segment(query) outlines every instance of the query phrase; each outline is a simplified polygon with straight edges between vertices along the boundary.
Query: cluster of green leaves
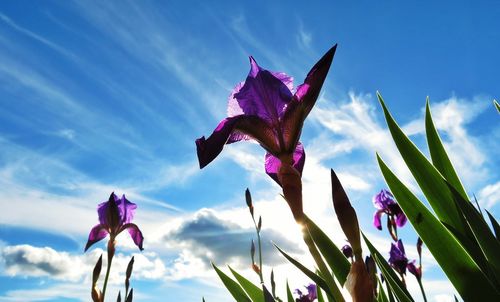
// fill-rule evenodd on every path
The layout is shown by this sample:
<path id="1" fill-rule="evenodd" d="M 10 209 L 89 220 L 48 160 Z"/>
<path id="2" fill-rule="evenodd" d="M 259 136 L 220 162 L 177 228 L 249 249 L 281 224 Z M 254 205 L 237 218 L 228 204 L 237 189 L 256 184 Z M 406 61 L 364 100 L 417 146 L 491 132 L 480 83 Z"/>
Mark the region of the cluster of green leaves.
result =
<path id="1" fill-rule="evenodd" d="M 426 106 L 425 125 L 427 142 L 431 158 L 430 162 L 403 132 L 389 112 L 380 94 L 378 94 L 391 135 L 402 157 L 432 209 L 433 213 L 403 184 L 378 155 L 377 157 L 381 171 L 391 191 L 418 234 L 426 245 L 461 297 L 466 301 L 500 301 L 500 240 L 497 220 L 488 212 L 488 216 L 491 223 L 494 227 L 496 234 L 490 229 L 479 208 L 477 210 L 470 200 L 447 154 L 433 122 L 428 100 Z"/>
<path id="2" fill-rule="evenodd" d="M 403 132 L 389 112 L 380 94 L 377 94 L 391 135 L 404 161 L 411 172 L 433 212 L 395 175 L 377 153 L 377 159 L 384 179 L 410 222 L 451 282 L 462 299 L 466 301 L 500 301 L 500 226 L 491 213 L 486 211 L 494 232 L 490 228 L 481 211 L 472 204 L 447 154 L 433 122 L 428 101 L 426 107 L 425 125 L 427 142 L 431 158 L 427 159 Z M 332 241 L 315 223 L 306 216 L 304 231 L 304 240 L 313 242 L 314 249 L 309 248 L 318 268 L 314 270 L 309 269 L 280 248 L 275 246 L 281 254 L 315 283 L 318 288 L 318 300 L 331 302 L 344 301 L 342 296 L 338 295 L 338 286 L 344 286 L 350 271 L 351 264 L 336 245 Z M 362 234 L 369 251 L 386 282 L 386 291 L 377 277 L 378 291 L 375 296 L 376 301 L 414 301 L 404 284 L 379 251 L 374 247 L 366 236 Z M 261 289 L 230 268 L 236 282 L 214 265 L 214 268 L 228 290 L 237 301 L 259 302 L 282 301 L 275 296 L 268 293 L 264 285 Z M 287 282 L 287 302 L 295 302 Z M 314 255 L 317 251 L 321 256 Z"/>

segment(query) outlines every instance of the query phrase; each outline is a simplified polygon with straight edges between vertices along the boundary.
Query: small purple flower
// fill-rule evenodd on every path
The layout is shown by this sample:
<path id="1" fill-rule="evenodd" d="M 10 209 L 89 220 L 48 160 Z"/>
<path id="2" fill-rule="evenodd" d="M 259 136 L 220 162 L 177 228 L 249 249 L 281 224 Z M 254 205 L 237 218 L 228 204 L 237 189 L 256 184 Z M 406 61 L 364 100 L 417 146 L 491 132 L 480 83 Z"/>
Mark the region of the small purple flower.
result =
<path id="1" fill-rule="evenodd" d="M 392 221 L 393 217 L 396 217 L 395 222 L 396 226 L 401 227 L 405 225 L 407 219 L 400 207 L 393 198 L 393 195 L 389 191 L 385 190 L 381 190 L 378 194 L 374 196 L 373 201 L 374 205 L 377 209 L 374 215 L 374 225 L 377 229 L 382 230 L 381 217 L 383 213 L 387 214 L 389 219 Z"/>
<path id="2" fill-rule="evenodd" d="M 296 299 L 296 302 L 313 302 L 316 298 L 317 300 L 317 289 L 315 284 L 309 284 L 306 288 L 308 292 L 307 295 L 305 295 L 298 289 L 295 290 L 295 293 L 299 295 L 299 298 Z"/>
<path id="3" fill-rule="evenodd" d="M 353 251 L 351 246 L 346 244 L 347 245 L 344 245 L 341 249 L 342 253 L 348 258 L 352 258 L 353 256 Z"/>
<path id="4" fill-rule="evenodd" d="M 393 243 L 391 243 L 390 257 L 388 261 L 393 268 L 399 273 L 401 274 L 405 274 L 408 262 L 408 260 L 405 254 L 405 252 L 403 244 L 401 239 L 397 241 L 397 245 Z"/>
<path id="5" fill-rule="evenodd" d="M 305 159 L 305 155 L 303 147 L 299 140 L 304 121 L 314 105 L 330 67 L 336 48 L 336 44 L 315 64 L 308 74 L 303 84 L 299 85 L 293 94 L 293 79 L 282 72 L 271 72 L 260 67 L 252 57 L 250 57 L 251 68 L 248 76 L 244 82 L 237 85 L 229 96 L 228 117 L 221 121 L 209 138 L 202 137 L 196 140 L 197 152 L 200 168 L 205 167 L 219 155 L 225 145 L 242 140 L 254 139 L 267 151 L 265 158 L 265 172 L 281 185 L 277 175 L 282 161 L 293 166 L 301 174 Z"/>
<path id="6" fill-rule="evenodd" d="M 125 194 L 120 199 L 113 193 L 110 194 L 109 200 L 98 205 L 97 211 L 100 223 L 92 228 L 89 235 L 88 241 L 85 247 L 85 251 L 95 243 L 105 238 L 109 233 L 110 237 L 110 241 L 114 241 L 117 235 L 127 229 L 134 242 L 139 248 L 141 250 L 143 250 L 143 237 L 142 233 L 136 224 L 131 223 L 137 206 L 125 198 Z"/>

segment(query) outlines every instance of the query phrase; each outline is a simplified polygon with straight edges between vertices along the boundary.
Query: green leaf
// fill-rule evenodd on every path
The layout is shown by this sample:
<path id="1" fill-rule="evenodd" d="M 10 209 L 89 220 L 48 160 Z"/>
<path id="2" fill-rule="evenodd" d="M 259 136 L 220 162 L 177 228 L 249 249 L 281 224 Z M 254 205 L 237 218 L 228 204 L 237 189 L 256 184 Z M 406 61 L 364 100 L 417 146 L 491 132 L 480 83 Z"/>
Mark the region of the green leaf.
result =
<path id="1" fill-rule="evenodd" d="M 451 190 L 455 197 L 455 201 L 464 215 L 477 241 L 487 260 L 488 268 L 494 272 L 492 273 L 496 276 L 496 280 L 500 280 L 500 244 L 493 234 L 489 227 L 484 220 L 482 216 L 470 202 L 463 199 L 461 195 L 449 184 Z M 499 288 L 500 284 L 498 284 Z"/>
<path id="2" fill-rule="evenodd" d="M 381 170 L 386 182 L 408 219 L 411 223 L 438 263 L 463 299 L 469 301 L 486 301 L 496 296 L 500 301 L 500 294 L 489 281 L 476 263 L 467 252 L 464 248 L 450 232 L 392 172 L 377 154 L 377 159 Z"/>
<path id="3" fill-rule="evenodd" d="M 346 280 L 349 273 L 350 268 L 351 264 L 344 255 L 330 239 L 312 220 L 305 216 L 306 225 L 313 240 L 316 245 L 321 253 L 328 264 L 333 273 L 341 285 L 342 287 Z"/>
<path id="4" fill-rule="evenodd" d="M 229 266 L 228 267 L 229 269 L 243 289 L 247 294 L 253 302 L 264 302 L 264 295 L 262 290 L 247 279 L 234 270 Z"/>
<path id="5" fill-rule="evenodd" d="M 496 219 L 494 218 L 490 212 L 486 210 L 488 216 L 493 227 L 497 240 L 500 240 L 500 226 Z"/>
<path id="6" fill-rule="evenodd" d="M 295 299 L 294 299 L 288 283 L 288 280 L 286 283 L 287 297 L 287 301 L 290 302 L 295 302 Z"/>
<path id="7" fill-rule="evenodd" d="M 427 141 L 432 161 L 433 164 L 446 180 L 460 193 L 463 198 L 468 199 L 468 196 L 452 164 L 443 145 L 439 135 L 435 127 L 431 114 L 429 103 L 429 99 L 427 99 L 426 106 L 426 110 L 425 121 Z"/>
<path id="8" fill-rule="evenodd" d="M 384 258 L 378 251 L 371 243 L 363 233 L 361 233 L 369 250 L 371 254 L 381 271 L 386 281 L 400 302 L 409 302 L 414 301 L 404 285 L 396 274 Z"/>
<path id="9" fill-rule="evenodd" d="M 468 234 L 462 217 L 454 202 L 450 191 L 444 181 L 443 177 L 440 173 L 427 159 L 420 151 L 402 131 L 389 112 L 383 100 L 381 95 L 377 93 L 379 101 L 382 106 L 389 129 L 395 143 L 402 157 L 421 189 L 423 193 L 434 210 L 439 219 L 453 228 L 462 234 Z"/>
<path id="10" fill-rule="evenodd" d="M 330 290 L 327 284 L 322 277 L 319 276 L 314 273 L 292 257 L 290 256 L 275 244 L 274 245 L 280 252 L 283 256 L 300 270 L 314 282 L 321 288 L 332 298 L 333 298 L 333 296 L 330 292 Z"/>
<path id="11" fill-rule="evenodd" d="M 316 284 L 317 290 L 317 296 L 318 302 L 325 302 L 322 292 L 321 288 Z"/>
<path id="12" fill-rule="evenodd" d="M 225 286 L 237 302 L 251 302 L 251 301 L 248 297 L 244 291 L 237 282 L 233 280 L 229 277 L 223 272 L 214 264 L 212 262 L 212 265 L 215 270 Z"/>
<path id="13" fill-rule="evenodd" d="M 497 108 L 498 113 L 500 113 L 500 104 L 495 100 L 493 100 L 496 110 Z"/>
<path id="14" fill-rule="evenodd" d="M 377 277 L 378 287 L 377 302 L 389 302 L 389 300 L 385 292 L 383 285 L 378 276 Z"/>

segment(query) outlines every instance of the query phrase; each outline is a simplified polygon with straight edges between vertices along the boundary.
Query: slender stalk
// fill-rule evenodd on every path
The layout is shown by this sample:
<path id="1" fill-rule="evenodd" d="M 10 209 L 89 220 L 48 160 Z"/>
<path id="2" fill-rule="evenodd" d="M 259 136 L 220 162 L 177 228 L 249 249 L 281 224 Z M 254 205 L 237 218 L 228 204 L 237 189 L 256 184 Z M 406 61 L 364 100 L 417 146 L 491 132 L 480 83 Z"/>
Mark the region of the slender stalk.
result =
<path id="1" fill-rule="evenodd" d="M 110 239 L 108 242 L 107 252 L 108 256 L 108 260 L 106 273 L 103 286 L 102 295 L 102 302 L 104 302 L 107 285 L 111 267 L 111 265 L 115 250 L 114 246 L 115 244 L 114 238 L 110 238 Z"/>
<path id="2" fill-rule="evenodd" d="M 419 279 L 417 280 L 422 294 L 424 301 L 425 302 L 427 302 L 426 294 L 425 293 L 421 279 Z"/>
<path id="3" fill-rule="evenodd" d="M 258 240 L 259 259 L 259 275 L 261 283 L 262 284 L 264 284 L 262 269 L 262 253 L 261 242 L 260 231 L 255 220 L 254 216 L 252 214 L 252 217 L 257 234 Z"/>

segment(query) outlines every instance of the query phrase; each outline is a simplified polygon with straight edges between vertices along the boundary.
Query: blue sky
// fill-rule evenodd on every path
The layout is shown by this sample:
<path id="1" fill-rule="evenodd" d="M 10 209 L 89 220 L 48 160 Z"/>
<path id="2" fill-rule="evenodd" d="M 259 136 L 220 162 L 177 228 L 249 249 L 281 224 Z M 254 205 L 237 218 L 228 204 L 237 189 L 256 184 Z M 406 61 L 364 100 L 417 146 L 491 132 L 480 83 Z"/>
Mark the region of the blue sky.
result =
<path id="1" fill-rule="evenodd" d="M 245 79 L 249 69 L 248 56 L 252 55 L 262 67 L 291 75 L 299 85 L 309 69 L 335 42 L 340 45 L 318 102 L 305 123 L 302 138 L 307 155 L 304 176 L 304 210 L 326 230 L 339 245 L 345 242 L 332 211 L 328 169 L 336 169 L 360 217 L 360 222 L 381 251 L 389 251 L 389 237 L 371 226 L 373 211 L 371 197 L 385 185 L 374 160 L 376 150 L 405 182 L 418 192 L 389 137 L 375 94 L 379 90 L 398 122 L 424 152 L 423 111 L 426 96 L 430 97 L 432 111 L 447 147 L 469 193 L 477 196 L 481 205 L 500 217 L 499 132 L 499 120 L 491 101 L 499 98 L 500 34 L 497 22 L 500 4 L 494 1 L 422 1 L 402 4 L 398 1 L 318 1 L 314 3 L 283 1 L 93 1 L 3 1 L 0 5 L 0 189 L 0 301 L 88 301 L 90 272 L 105 244 L 101 242 L 84 255 L 83 250 L 90 228 L 97 222 L 96 206 L 114 191 L 139 204 L 135 220 L 145 233 L 145 251 L 140 254 L 126 236 L 119 237 L 120 252 L 114 264 L 121 275 L 111 276 L 110 300 L 121 286 L 123 272 L 130 255 L 136 254 L 136 269 L 132 281 L 137 301 L 201 301 L 231 301 L 208 263 L 214 260 L 219 266 L 232 265 L 257 282 L 257 277 L 248 270 L 250 240 L 254 237 L 244 201 L 244 189 L 252 190 L 257 213 L 263 216 L 265 244 L 265 273 L 275 266 L 278 285 L 282 291 L 286 277 L 296 289 L 308 281 L 284 262 L 268 244 L 272 240 L 299 257 L 305 252 L 297 229 L 275 183 L 263 171 L 264 151 L 256 144 L 240 143 L 227 146 L 219 158 L 201 171 L 198 167 L 194 139 L 209 134 L 226 114 L 227 97 L 234 85 Z M 453 290 L 429 255 L 424 257 L 424 280 L 433 301 L 450 301 Z M 409 225 L 401 232 L 411 258 L 416 258 L 414 232 Z M 420 298 L 415 282 L 408 285 Z"/>

